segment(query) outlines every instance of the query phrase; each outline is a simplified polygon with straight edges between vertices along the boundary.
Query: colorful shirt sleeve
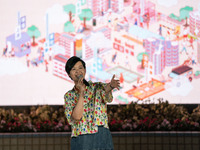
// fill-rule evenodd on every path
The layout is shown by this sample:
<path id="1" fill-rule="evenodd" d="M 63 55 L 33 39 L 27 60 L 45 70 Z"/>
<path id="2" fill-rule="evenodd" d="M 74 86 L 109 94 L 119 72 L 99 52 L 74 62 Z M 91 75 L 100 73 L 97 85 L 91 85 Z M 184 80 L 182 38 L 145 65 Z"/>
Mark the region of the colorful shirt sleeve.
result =
<path id="1" fill-rule="evenodd" d="M 72 125 L 74 124 L 74 119 L 73 121 L 71 114 L 72 116 L 72 112 L 75 106 L 75 102 L 74 104 L 72 96 L 69 95 L 72 95 L 68 92 L 64 95 L 65 105 L 65 115 L 67 119 L 69 124 Z"/>
<path id="2" fill-rule="evenodd" d="M 107 85 L 107 83 L 103 83 L 99 82 L 100 94 L 102 98 L 102 102 L 108 103 L 107 102 L 109 103 L 112 102 L 113 98 L 112 91 L 106 94 L 105 89 L 105 88 Z"/>

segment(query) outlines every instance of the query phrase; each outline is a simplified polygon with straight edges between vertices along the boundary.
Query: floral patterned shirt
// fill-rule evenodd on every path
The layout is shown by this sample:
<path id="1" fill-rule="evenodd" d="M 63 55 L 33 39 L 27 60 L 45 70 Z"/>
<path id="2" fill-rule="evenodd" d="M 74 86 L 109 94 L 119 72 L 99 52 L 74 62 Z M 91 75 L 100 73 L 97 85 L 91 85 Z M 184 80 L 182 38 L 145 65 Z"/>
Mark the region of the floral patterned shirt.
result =
<path id="1" fill-rule="evenodd" d="M 74 108 L 75 107 L 79 97 L 79 95 L 77 91 L 73 89 L 67 92 L 64 97 L 65 101 L 65 114 L 67 119 L 69 123 L 72 127 L 72 137 L 76 137 L 79 135 L 96 133 L 98 130 L 98 126 L 104 126 L 105 128 L 109 128 L 108 126 L 107 107 L 106 102 L 111 102 L 113 98 L 112 93 L 113 92 L 108 92 L 110 93 L 106 95 L 105 90 L 106 83 L 97 82 L 93 83 L 94 82 L 89 81 L 90 86 L 86 86 L 86 89 L 84 95 L 84 110 L 83 115 L 80 121 L 73 120 L 72 116 L 72 112 Z"/>

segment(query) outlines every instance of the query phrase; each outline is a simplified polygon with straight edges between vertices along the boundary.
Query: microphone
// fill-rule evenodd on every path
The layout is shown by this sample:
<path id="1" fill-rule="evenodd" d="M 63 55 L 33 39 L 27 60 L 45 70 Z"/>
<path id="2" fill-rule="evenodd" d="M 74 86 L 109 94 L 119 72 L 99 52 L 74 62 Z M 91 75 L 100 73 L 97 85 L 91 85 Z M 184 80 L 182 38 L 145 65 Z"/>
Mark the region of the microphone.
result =
<path id="1" fill-rule="evenodd" d="M 89 86 L 89 83 L 84 79 L 83 78 L 83 83 L 87 86 Z M 79 75 L 78 78 L 79 79 L 83 77 L 83 75 Z"/>

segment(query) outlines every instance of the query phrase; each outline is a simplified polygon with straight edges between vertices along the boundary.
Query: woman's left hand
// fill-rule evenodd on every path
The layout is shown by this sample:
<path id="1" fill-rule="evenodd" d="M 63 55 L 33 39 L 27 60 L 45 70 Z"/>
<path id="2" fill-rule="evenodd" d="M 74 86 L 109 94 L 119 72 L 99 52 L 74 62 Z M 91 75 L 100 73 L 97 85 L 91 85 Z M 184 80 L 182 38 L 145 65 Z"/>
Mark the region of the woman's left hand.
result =
<path id="1" fill-rule="evenodd" d="M 120 81 L 115 79 L 113 78 L 115 78 L 115 74 L 114 74 L 110 82 L 110 86 L 112 89 L 117 88 L 119 90 L 120 85 Z"/>

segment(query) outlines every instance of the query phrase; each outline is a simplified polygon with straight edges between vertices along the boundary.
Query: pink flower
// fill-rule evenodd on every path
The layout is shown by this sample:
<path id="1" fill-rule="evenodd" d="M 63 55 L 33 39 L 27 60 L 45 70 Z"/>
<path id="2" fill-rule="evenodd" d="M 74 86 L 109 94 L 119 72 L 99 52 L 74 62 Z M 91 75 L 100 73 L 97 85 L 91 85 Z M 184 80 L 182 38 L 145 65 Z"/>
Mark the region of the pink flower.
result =
<path id="1" fill-rule="evenodd" d="M 134 122 L 132 126 L 133 126 L 134 129 L 136 129 L 138 125 L 136 125 L 138 124 Z"/>
<path id="2" fill-rule="evenodd" d="M 7 122 L 5 120 L 1 120 L 1 124 L 5 124 Z"/>
<path id="3" fill-rule="evenodd" d="M 181 122 L 181 120 L 180 119 L 176 119 L 175 121 L 174 119 L 174 124 L 177 124 Z"/>
<path id="4" fill-rule="evenodd" d="M 65 131 L 68 131 L 69 130 L 69 126 L 67 125 L 65 125 L 64 128 Z"/>
<path id="5" fill-rule="evenodd" d="M 197 122 L 195 122 L 194 125 L 195 127 L 199 127 L 199 123 Z"/>
<path id="6" fill-rule="evenodd" d="M 14 120 L 18 121 L 20 119 L 17 117 L 15 117 Z"/>

